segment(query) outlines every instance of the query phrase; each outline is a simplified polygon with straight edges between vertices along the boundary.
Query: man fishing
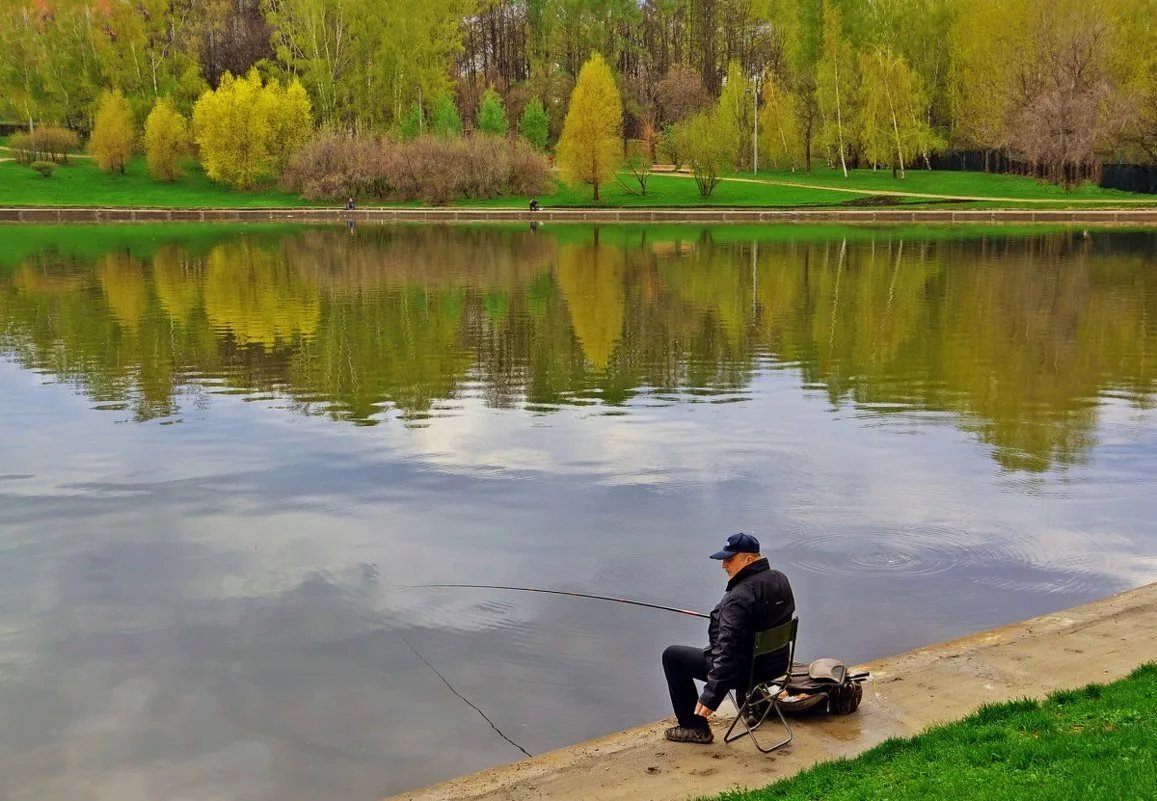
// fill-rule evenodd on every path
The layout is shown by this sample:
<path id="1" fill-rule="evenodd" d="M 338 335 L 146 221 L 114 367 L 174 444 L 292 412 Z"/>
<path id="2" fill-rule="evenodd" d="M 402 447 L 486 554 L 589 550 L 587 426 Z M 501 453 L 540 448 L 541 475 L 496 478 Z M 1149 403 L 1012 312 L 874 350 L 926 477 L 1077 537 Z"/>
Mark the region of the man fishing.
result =
<path id="1" fill-rule="evenodd" d="M 676 742 L 710 744 L 714 738 L 707 719 L 717 710 L 729 690 L 736 690 L 740 698 L 745 695 L 750 674 L 755 634 L 789 621 L 796 611 L 793 594 L 786 575 L 772 568 L 761 554 L 759 541 L 749 534 L 737 533 L 728 538 L 724 547 L 709 557 L 720 561 L 729 579 L 723 597 L 710 616 L 707 648 L 673 645 L 664 650 L 662 662 L 678 725 L 665 730 L 666 739 Z M 696 692 L 695 679 L 707 682 L 701 694 Z"/>

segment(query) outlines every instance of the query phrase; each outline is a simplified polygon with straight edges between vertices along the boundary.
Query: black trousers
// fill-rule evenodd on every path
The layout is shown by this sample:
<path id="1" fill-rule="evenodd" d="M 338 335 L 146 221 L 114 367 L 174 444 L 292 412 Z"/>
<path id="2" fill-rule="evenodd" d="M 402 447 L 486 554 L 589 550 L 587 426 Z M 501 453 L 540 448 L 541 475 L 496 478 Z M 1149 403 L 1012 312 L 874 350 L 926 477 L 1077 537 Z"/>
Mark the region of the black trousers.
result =
<path id="1" fill-rule="evenodd" d="M 708 728 L 707 718 L 693 714 L 700 695 L 694 680 L 707 681 L 707 662 L 703 648 L 677 645 L 667 647 L 661 657 L 673 709 L 680 725 L 693 728 Z"/>

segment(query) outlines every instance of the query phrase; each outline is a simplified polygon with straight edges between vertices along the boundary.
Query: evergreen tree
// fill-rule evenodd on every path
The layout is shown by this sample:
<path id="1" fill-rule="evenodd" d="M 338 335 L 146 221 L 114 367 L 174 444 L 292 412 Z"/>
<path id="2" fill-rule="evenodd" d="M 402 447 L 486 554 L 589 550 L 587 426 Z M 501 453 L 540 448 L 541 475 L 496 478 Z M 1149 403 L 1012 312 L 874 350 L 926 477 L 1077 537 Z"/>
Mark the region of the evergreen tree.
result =
<path id="1" fill-rule="evenodd" d="M 483 94 L 480 101 L 477 116 L 477 131 L 482 134 L 501 135 L 506 135 L 508 131 L 508 123 L 504 105 L 500 96 L 492 89 L 488 88 Z"/>
<path id="2" fill-rule="evenodd" d="M 457 107 L 452 96 L 449 92 L 443 92 L 438 97 L 432 114 L 431 127 L 432 132 L 436 137 L 451 138 L 461 136 L 464 131 Z"/>
<path id="3" fill-rule="evenodd" d="M 549 117 L 539 97 L 534 97 L 526 105 L 520 118 L 519 127 L 520 134 L 538 150 L 545 150 L 549 139 Z"/>

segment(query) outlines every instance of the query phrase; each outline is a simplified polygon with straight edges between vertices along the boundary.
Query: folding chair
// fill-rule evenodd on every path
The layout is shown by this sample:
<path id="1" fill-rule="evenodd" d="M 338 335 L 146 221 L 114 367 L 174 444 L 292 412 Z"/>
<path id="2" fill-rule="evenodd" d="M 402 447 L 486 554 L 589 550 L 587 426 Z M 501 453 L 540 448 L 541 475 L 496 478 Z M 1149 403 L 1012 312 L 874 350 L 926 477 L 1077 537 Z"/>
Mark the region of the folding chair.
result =
<path id="1" fill-rule="evenodd" d="M 747 693 L 741 705 L 735 691 L 731 693 L 739 712 L 723 738 L 728 743 L 747 735 L 762 753 L 769 753 L 790 743 L 794 735 L 779 706 L 778 697 L 788 680 L 790 671 L 794 661 L 795 644 L 798 630 L 798 618 L 792 618 L 788 623 L 756 633 Z M 762 746 L 756 738 L 755 732 L 774 708 L 787 734 L 786 739 L 768 747 Z M 756 673 L 761 659 L 785 648 L 789 649 L 783 673 L 756 681 Z M 764 710 L 753 726 L 747 721 L 746 710 L 761 702 Z M 744 725 L 745 731 L 733 734 L 740 721 Z"/>

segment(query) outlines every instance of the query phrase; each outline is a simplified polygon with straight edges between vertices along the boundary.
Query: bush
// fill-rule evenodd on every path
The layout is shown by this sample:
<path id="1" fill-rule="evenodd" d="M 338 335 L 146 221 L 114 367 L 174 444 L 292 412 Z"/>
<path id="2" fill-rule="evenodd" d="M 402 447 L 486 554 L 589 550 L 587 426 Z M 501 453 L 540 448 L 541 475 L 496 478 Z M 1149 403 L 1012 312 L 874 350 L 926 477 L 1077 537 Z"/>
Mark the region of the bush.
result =
<path id="1" fill-rule="evenodd" d="M 418 200 L 432 204 L 447 204 L 460 197 L 489 198 L 513 194 L 534 195 L 549 191 L 552 185 L 548 163 L 529 144 L 499 136 L 478 136 L 448 139 L 425 135 L 411 141 L 383 140 L 326 132 L 315 137 L 296 154 L 283 175 L 283 187 L 311 199 L 343 200 L 348 197 L 371 196 L 398 201 Z"/>
<path id="2" fill-rule="evenodd" d="M 103 170 L 124 172 L 129 159 L 135 149 L 136 137 L 131 105 L 118 88 L 113 91 L 104 91 L 101 95 L 89 144 L 89 148 L 98 167 Z"/>
<path id="3" fill-rule="evenodd" d="M 47 161 L 56 164 L 67 164 L 69 152 L 79 147 L 79 138 L 76 133 L 68 129 L 54 126 L 43 126 L 30 133 L 15 134 L 10 138 L 9 145 L 17 161 L 26 167 L 37 161 Z"/>
<path id="4" fill-rule="evenodd" d="M 701 112 L 676 126 L 674 134 L 678 149 L 684 154 L 693 174 L 701 196 L 705 198 L 709 197 L 719 182 L 723 172 L 730 168 L 735 159 L 735 143 L 730 137 L 720 136 L 719 131 L 723 126 L 714 113 Z"/>
<path id="5" fill-rule="evenodd" d="M 38 157 L 38 153 L 31 139 L 31 135 L 26 133 L 20 133 L 10 136 L 8 145 L 14 157 L 18 163 L 24 166 L 30 166 Z"/>
<path id="6" fill-rule="evenodd" d="M 168 98 L 161 98 L 156 103 L 146 122 L 144 141 L 149 172 L 154 178 L 164 181 L 173 181 L 181 176 L 181 162 L 188 155 L 190 147 L 190 139 L 187 121 L 174 107 Z"/>
<path id="7" fill-rule="evenodd" d="M 42 177 L 47 178 L 52 176 L 56 168 L 56 163 L 49 161 L 35 161 L 30 164 L 32 169 L 39 173 Z"/>

